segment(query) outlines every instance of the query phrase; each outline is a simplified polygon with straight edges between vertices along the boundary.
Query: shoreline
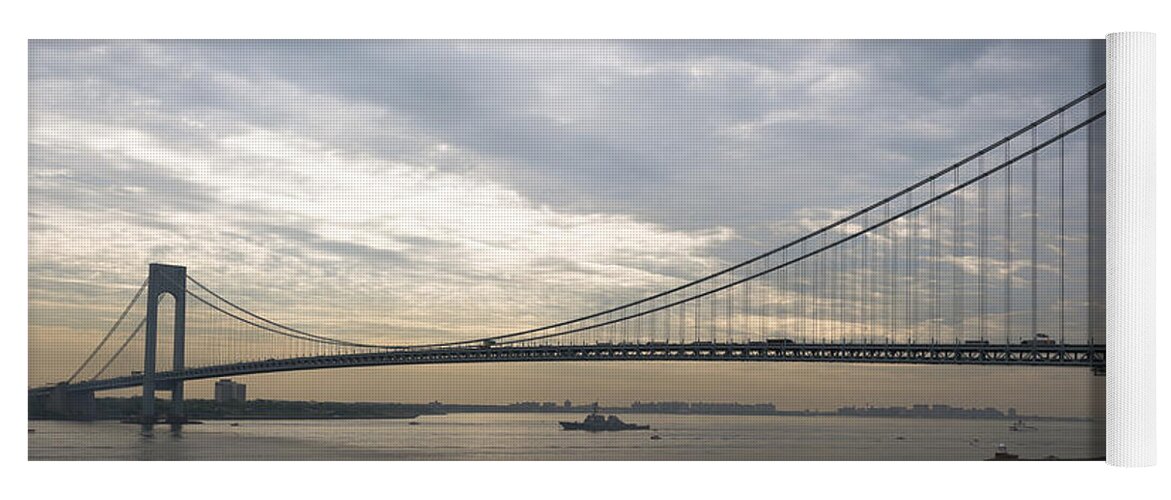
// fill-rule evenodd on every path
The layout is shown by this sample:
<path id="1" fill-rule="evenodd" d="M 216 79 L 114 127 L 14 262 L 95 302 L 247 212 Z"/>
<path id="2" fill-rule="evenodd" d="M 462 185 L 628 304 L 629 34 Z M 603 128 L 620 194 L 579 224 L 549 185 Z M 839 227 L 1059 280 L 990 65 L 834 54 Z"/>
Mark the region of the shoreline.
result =
<path id="1" fill-rule="evenodd" d="M 924 416 L 852 415 L 844 415 L 831 413 L 692 413 L 639 411 L 599 408 L 599 413 L 622 415 L 662 415 L 710 417 L 825 417 L 871 419 L 969 421 L 1014 422 L 1020 420 L 1028 422 L 1058 422 L 1091 423 L 1099 421 L 1098 419 L 1081 417 L 1018 417 L 1008 418 Z M 581 411 L 536 411 L 492 410 L 473 410 L 448 411 L 441 413 L 421 413 L 411 416 L 373 415 L 220 415 L 214 416 L 192 415 L 187 418 L 205 421 L 249 421 L 272 420 L 413 420 L 423 416 L 437 417 L 453 414 L 533 414 L 556 415 L 577 414 Z M 85 422 L 90 421 L 118 421 L 136 418 L 135 414 L 122 416 L 108 416 L 87 420 L 78 420 L 44 417 L 28 417 L 28 422 L 43 421 Z"/>

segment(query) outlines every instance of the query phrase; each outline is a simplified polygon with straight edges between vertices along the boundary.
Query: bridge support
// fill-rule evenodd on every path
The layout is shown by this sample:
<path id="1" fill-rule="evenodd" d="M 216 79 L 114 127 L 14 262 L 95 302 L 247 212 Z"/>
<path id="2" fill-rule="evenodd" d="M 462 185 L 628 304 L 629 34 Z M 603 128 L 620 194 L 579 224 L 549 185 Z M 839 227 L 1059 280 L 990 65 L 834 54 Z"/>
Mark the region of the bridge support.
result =
<path id="1" fill-rule="evenodd" d="M 175 301 L 174 306 L 172 354 L 172 370 L 179 371 L 184 369 L 185 305 L 186 267 L 151 263 L 149 270 L 146 321 L 146 331 L 143 373 L 143 389 L 141 421 L 143 433 L 150 433 L 157 419 L 155 405 L 155 390 L 167 390 L 171 392 L 172 401 L 167 419 L 170 424 L 172 432 L 179 432 L 186 419 L 183 404 L 183 382 L 179 380 L 171 382 L 165 387 L 159 387 L 155 380 L 157 347 L 158 341 L 158 312 L 159 300 L 163 294 L 170 294 Z"/>
<path id="2" fill-rule="evenodd" d="M 90 421 L 96 419 L 97 415 L 96 402 L 93 391 L 84 390 L 76 391 L 70 391 L 66 385 L 59 385 L 52 390 L 46 401 L 46 408 L 48 412 L 57 417 L 72 420 Z"/>

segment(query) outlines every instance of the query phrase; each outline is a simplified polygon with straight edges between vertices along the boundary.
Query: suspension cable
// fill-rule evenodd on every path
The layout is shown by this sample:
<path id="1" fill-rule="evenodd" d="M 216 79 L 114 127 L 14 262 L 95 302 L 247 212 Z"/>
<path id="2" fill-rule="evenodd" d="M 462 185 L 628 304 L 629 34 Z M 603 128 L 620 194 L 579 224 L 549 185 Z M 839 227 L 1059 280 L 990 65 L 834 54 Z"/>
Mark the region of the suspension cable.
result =
<path id="1" fill-rule="evenodd" d="M 120 326 L 122 322 L 141 296 L 147 285 L 148 279 L 143 281 L 133 298 L 122 312 L 111 328 L 91 353 L 87 357 L 84 361 L 67 380 L 66 383 L 72 383 L 93 359 Z"/>
<path id="2" fill-rule="evenodd" d="M 693 287 L 734 271 L 786 249 L 813 239 L 845 225 L 855 219 L 956 170 L 991 151 L 1032 130 L 1043 123 L 1106 89 L 1106 84 L 1101 84 L 1053 111 L 961 160 L 887 197 L 819 229 L 757 256 L 695 280 L 661 292 L 615 307 L 572 319 L 516 332 L 468 340 L 401 346 L 367 346 L 387 349 L 402 348 L 428 348 L 461 346 L 490 341 L 495 342 L 547 331 L 597 318 L 604 318 L 601 323 L 536 337 L 529 340 L 559 336 L 643 316 L 647 311 L 640 311 L 616 319 L 607 319 L 608 315 Z M 709 291 L 670 303 L 667 307 L 710 295 Z M 1095 116 L 1082 123 L 1078 128 L 1099 117 Z M 724 290 L 727 286 L 719 286 L 715 291 Z M 656 307 L 649 311 L 658 311 L 664 307 Z M 328 339 L 317 335 L 310 335 L 315 338 Z M 1043 146 L 1053 143 L 1051 138 Z M 732 280 L 737 284 L 744 280 Z M 272 325 L 276 322 L 264 320 Z"/>
<path id="3" fill-rule="evenodd" d="M 599 327 L 655 312 L 713 294 L 812 257 L 886 225 L 898 218 L 916 211 L 970 185 L 982 180 L 1041 150 L 1065 136 L 1088 125 L 1105 116 L 1107 112 L 1103 111 L 1090 117 L 1058 136 L 1050 139 L 1010 159 L 991 169 L 922 202 L 909 207 L 902 211 L 859 231 L 832 242 L 794 259 L 706 291 L 702 293 L 660 306 L 642 311 L 637 314 L 611 320 L 598 324 L 550 334 L 522 339 L 526 341 L 537 340 L 570 334 Z M 469 343 L 500 337 L 463 341 Z M 514 340 L 500 344 L 516 343 L 521 340 Z M 430 345 L 411 347 L 431 347 Z"/>
<path id="4" fill-rule="evenodd" d="M 273 326 L 308 338 L 294 337 L 304 340 L 312 340 L 337 345 L 346 345 L 356 347 L 381 348 L 392 348 L 388 346 L 380 346 L 355 343 L 314 334 L 278 323 L 254 313 L 247 309 L 223 297 L 207 287 L 190 275 L 187 275 L 187 279 L 217 299 L 250 317 Z M 271 331 L 262 326 L 229 313 L 209 303 L 190 290 L 186 292 L 193 295 L 199 300 L 221 312 L 252 325 Z"/>
<path id="5" fill-rule="evenodd" d="M 401 346 L 385 346 L 357 343 L 317 336 L 307 337 L 300 334 L 287 332 L 257 323 L 253 321 L 226 310 L 208 301 L 191 290 L 187 290 L 186 294 L 219 312 L 251 326 L 276 334 L 295 339 L 333 345 L 337 345 L 353 347 L 374 348 L 382 348 L 386 349 L 399 347 Z"/>
<path id="6" fill-rule="evenodd" d="M 146 318 L 144 317 L 133 331 L 127 338 L 119 348 L 94 376 L 89 380 L 93 381 L 98 379 L 123 351 L 130 343 L 140 331 L 145 324 Z"/>
<path id="7" fill-rule="evenodd" d="M 1019 154 L 1005 159 L 1002 163 L 921 202 L 908 207 L 870 226 L 814 249 L 800 256 L 738 279 L 732 278 L 729 282 L 678 300 L 651 308 L 641 309 L 631 314 L 603 320 L 599 323 L 521 339 L 515 337 L 549 330 L 615 312 L 699 283 L 749 264 L 795 244 L 802 243 L 882 204 L 881 202 L 779 248 L 683 286 L 608 310 L 571 320 L 513 333 L 458 341 L 410 345 L 384 345 L 349 342 L 295 330 L 259 316 L 233 304 L 233 306 L 260 320 L 294 332 L 290 333 L 262 325 L 229 312 L 188 291 L 199 300 L 213 308 L 238 320 L 270 332 L 303 340 L 312 340 L 333 345 L 378 349 L 415 349 L 472 345 L 481 342 L 513 339 L 499 344 L 511 344 L 557 337 L 594 329 L 630 320 L 711 295 L 807 259 L 845 243 L 935 202 L 951 194 L 1003 170 L 1105 116 L 1106 112 L 1102 111 Z M 937 178 L 996 146 L 1000 145 L 1028 131 L 1026 127 L 963 161 L 915 184 L 920 186 Z M 1046 117 L 1051 117 L 1102 89 L 1103 85 Z M 188 277 L 203 289 L 215 294 L 192 278 Z M 216 295 L 221 301 L 230 302 Z M 910 188 L 899 192 L 905 194 Z M 885 200 L 892 200 L 897 194 Z"/>

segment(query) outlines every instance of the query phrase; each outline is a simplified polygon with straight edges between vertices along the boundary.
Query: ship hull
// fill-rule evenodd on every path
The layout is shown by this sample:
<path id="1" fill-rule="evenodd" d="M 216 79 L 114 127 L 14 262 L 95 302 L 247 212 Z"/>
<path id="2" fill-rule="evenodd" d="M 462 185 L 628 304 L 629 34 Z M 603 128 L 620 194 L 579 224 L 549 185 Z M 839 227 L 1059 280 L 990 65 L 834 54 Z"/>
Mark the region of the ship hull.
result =
<path id="1" fill-rule="evenodd" d="M 627 424 L 622 426 L 596 425 L 590 425 L 580 422 L 564 422 L 558 422 L 564 430 L 581 430 L 589 432 L 608 432 L 632 430 L 649 430 L 650 425 L 643 425 Z"/>

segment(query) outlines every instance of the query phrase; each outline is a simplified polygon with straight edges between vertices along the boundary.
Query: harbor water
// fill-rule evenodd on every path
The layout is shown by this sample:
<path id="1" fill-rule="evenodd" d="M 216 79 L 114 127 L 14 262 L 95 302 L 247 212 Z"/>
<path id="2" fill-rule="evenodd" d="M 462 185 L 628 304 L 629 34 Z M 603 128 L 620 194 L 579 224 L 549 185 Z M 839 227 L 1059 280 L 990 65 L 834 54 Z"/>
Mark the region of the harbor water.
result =
<path id="1" fill-rule="evenodd" d="M 1105 456 L 1104 428 L 1097 422 L 1032 422 L 1036 430 L 1012 431 L 1012 421 L 977 419 L 921 419 L 860 417 L 738 416 L 623 414 L 624 421 L 650 425 L 651 431 L 598 432 L 562 431 L 557 421 L 582 419 L 581 415 L 562 413 L 460 413 L 444 415 L 427 415 L 411 420 L 282 420 L 212 421 L 186 427 L 180 435 L 173 435 L 162 425 L 150 437 L 141 435 L 137 426 L 108 421 L 94 422 L 29 421 L 29 460 L 981 460 L 991 457 L 1000 442 L 1024 459 L 1054 457 L 1069 459 Z"/>

